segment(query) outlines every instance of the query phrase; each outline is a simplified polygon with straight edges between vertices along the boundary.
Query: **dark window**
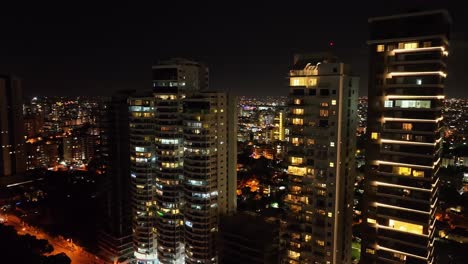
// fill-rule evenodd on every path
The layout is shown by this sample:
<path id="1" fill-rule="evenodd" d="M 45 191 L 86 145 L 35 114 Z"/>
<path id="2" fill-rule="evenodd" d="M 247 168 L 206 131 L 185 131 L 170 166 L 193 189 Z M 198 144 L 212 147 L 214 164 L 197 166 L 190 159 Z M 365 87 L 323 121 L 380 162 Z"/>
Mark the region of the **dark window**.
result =
<path id="1" fill-rule="evenodd" d="M 337 72 L 337 68 L 333 68 L 333 72 L 336 73 Z"/>
<path id="2" fill-rule="evenodd" d="M 319 127 L 328 127 L 328 120 L 319 120 Z"/>
<path id="3" fill-rule="evenodd" d="M 323 96 L 329 96 L 330 92 L 329 93 L 329 89 L 320 89 L 320 95 Z"/>
<path id="4" fill-rule="evenodd" d="M 332 90 L 332 94 L 336 95 L 334 94 L 336 94 L 336 90 L 334 90 L 336 89 Z"/>
<path id="5" fill-rule="evenodd" d="M 153 69 L 153 80 L 177 80 L 177 68 L 163 68 L 161 69 Z"/>
<path id="6" fill-rule="evenodd" d="M 309 89 L 309 95 L 311 95 L 315 96 L 316 94 L 316 89 Z"/>
<path id="7" fill-rule="evenodd" d="M 305 93 L 304 94 L 304 89 L 294 89 L 293 91 L 293 95 L 304 95 Z"/>

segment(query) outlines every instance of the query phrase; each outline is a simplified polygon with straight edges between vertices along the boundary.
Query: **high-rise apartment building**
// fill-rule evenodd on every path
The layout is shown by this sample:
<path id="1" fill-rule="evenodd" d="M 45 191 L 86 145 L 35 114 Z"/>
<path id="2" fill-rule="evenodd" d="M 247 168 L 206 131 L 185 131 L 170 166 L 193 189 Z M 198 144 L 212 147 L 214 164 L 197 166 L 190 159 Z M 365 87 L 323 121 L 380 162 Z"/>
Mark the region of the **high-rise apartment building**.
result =
<path id="1" fill-rule="evenodd" d="M 435 214 L 438 198 L 440 157 L 442 146 L 442 115 L 441 110 L 446 74 L 449 32 L 451 19 L 447 11 L 437 10 L 374 18 L 369 19 L 371 35 L 368 42 L 370 49 L 369 100 L 367 136 L 368 134 L 366 183 L 365 190 L 363 216 L 364 225 L 362 247 L 362 263 L 434 263 L 434 236 Z"/>
<path id="2" fill-rule="evenodd" d="M 26 172 L 26 163 L 24 123 L 23 122 L 23 105 L 22 90 L 20 80 L 12 76 L 6 75 L 0 75 L 0 158 L 0 176 L 9 176 Z"/>
<path id="3" fill-rule="evenodd" d="M 357 122 L 357 114 L 358 78 L 351 75 L 350 67 L 329 54 L 305 55 L 295 55 L 293 65 L 289 73 L 290 88 L 289 109 L 285 136 L 288 143 L 287 153 L 289 182 L 288 192 L 284 200 L 286 207 L 286 217 L 282 223 L 281 232 L 282 263 L 351 263 L 351 255 L 353 188 L 355 177 L 355 133 Z"/>
<path id="4" fill-rule="evenodd" d="M 135 96 L 129 99 L 130 117 L 131 173 L 133 184 L 133 220 L 135 256 L 138 262 L 146 264 L 163 263 L 217 263 L 217 258 L 214 238 L 217 232 L 218 214 L 228 213 L 235 210 L 236 162 L 235 139 L 236 127 L 235 104 L 229 100 L 227 94 L 204 92 L 208 85 L 208 70 L 202 64 L 182 59 L 172 59 L 153 66 L 153 93 L 139 97 Z"/>
<path id="5" fill-rule="evenodd" d="M 129 125 L 130 127 L 130 163 L 131 189 L 132 207 L 132 221 L 134 254 L 138 264 L 153 264 L 157 263 L 156 245 L 156 215 L 155 186 L 156 182 L 155 173 L 156 168 L 155 139 L 155 119 L 154 97 L 150 94 L 134 95 L 128 99 L 128 104 L 130 115 Z"/>
<path id="6" fill-rule="evenodd" d="M 98 238 L 98 243 L 101 255 L 103 259 L 111 263 L 122 263 L 127 260 L 133 258 L 132 227 L 132 215 L 130 193 L 131 186 L 130 167 L 130 158 L 129 109 L 127 105 L 127 101 L 129 97 L 135 94 L 135 90 L 123 90 L 114 95 L 106 102 L 102 106 L 99 121 L 101 148 L 99 154 L 105 165 L 105 172 L 101 190 L 103 193 L 102 201 L 103 205 L 101 226 Z"/>
<path id="7" fill-rule="evenodd" d="M 235 123 L 230 122 L 236 114 L 228 109 L 228 105 L 236 104 L 234 100 L 229 101 L 227 94 L 223 92 L 201 92 L 184 100 L 183 111 L 184 157 L 183 163 L 184 177 L 184 193 L 185 207 L 183 211 L 185 228 L 185 262 L 190 264 L 201 263 L 218 263 L 217 245 L 218 225 L 221 216 L 235 212 L 236 198 L 235 190 L 236 186 L 236 160 L 232 154 L 236 155 L 236 141 L 232 142 L 229 137 L 235 138 Z"/>

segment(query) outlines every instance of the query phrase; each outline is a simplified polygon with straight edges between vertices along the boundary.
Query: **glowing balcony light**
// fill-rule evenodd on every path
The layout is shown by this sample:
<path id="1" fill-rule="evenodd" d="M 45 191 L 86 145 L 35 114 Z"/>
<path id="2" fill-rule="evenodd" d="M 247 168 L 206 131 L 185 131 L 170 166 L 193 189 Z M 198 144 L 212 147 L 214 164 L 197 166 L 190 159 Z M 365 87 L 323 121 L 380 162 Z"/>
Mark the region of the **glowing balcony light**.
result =
<path id="1" fill-rule="evenodd" d="M 387 99 L 445 99 L 445 97 L 444 95 L 428 96 L 423 96 L 415 95 L 417 96 L 411 95 L 388 95 L 384 97 Z"/>
<path id="2" fill-rule="evenodd" d="M 413 164 L 401 163 L 394 162 L 384 161 L 377 160 L 376 163 L 378 165 L 382 164 L 383 165 L 390 165 L 401 166 L 415 168 L 432 169 L 433 169 L 434 166 L 429 166 Z"/>
<path id="3" fill-rule="evenodd" d="M 441 46 L 436 46 L 438 47 L 423 47 L 419 48 L 401 49 L 395 49 L 391 51 L 394 53 L 409 53 L 414 52 L 431 51 L 436 51 L 441 50 L 439 51 L 445 52 L 445 47 Z"/>
<path id="4" fill-rule="evenodd" d="M 377 186 L 382 186 L 396 188 L 406 189 L 420 191 L 428 192 L 432 192 L 432 187 L 431 189 L 427 189 L 415 187 L 407 186 L 403 185 L 393 184 L 382 182 L 376 181 L 373 183 Z"/>
<path id="5" fill-rule="evenodd" d="M 427 234 L 422 234 L 411 232 L 404 231 L 399 229 L 392 228 L 387 226 L 381 225 L 377 225 L 378 228 L 390 230 L 399 232 L 408 233 L 421 236 L 425 237 L 429 237 L 428 236 Z"/>
<path id="6" fill-rule="evenodd" d="M 384 117 L 382 119 L 383 122 L 389 121 L 404 122 L 428 122 L 437 123 L 443 120 L 443 117 L 440 117 L 436 119 L 420 119 L 402 118 Z"/>
<path id="7" fill-rule="evenodd" d="M 419 210 L 412 209 L 403 207 L 390 205 L 386 204 L 378 203 L 376 201 L 375 205 L 378 207 L 381 207 L 393 209 L 404 211 L 412 212 L 416 213 L 425 214 L 430 214 L 430 212 L 423 211 Z"/>
<path id="8" fill-rule="evenodd" d="M 433 185 L 432 183 L 432 188 L 435 188 L 436 187 L 438 183 L 440 178 L 437 178 L 435 183 Z"/>
<path id="9" fill-rule="evenodd" d="M 431 203 L 431 209 L 434 209 L 436 205 L 439 198 L 440 197 L 436 197 L 436 198 L 433 203 L 432 205 Z"/>
<path id="10" fill-rule="evenodd" d="M 422 142 L 408 141 L 395 140 L 385 139 L 381 139 L 381 143 L 397 144 L 410 145 L 428 146 L 434 146 L 438 143 L 426 143 Z"/>
<path id="11" fill-rule="evenodd" d="M 423 260 L 427 260 L 427 257 L 423 257 L 421 256 L 408 253 L 401 251 L 395 250 L 388 248 L 377 245 L 377 249 L 380 250 L 382 250 L 390 252 L 404 255 L 409 256 Z"/>
<path id="12" fill-rule="evenodd" d="M 429 71 L 427 72 L 391 72 L 387 74 L 387 78 L 391 78 L 395 76 L 395 77 L 402 76 L 411 76 L 430 75 L 439 75 L 445 78 L 447 75 L 447 74 L 441 71 Z"/>

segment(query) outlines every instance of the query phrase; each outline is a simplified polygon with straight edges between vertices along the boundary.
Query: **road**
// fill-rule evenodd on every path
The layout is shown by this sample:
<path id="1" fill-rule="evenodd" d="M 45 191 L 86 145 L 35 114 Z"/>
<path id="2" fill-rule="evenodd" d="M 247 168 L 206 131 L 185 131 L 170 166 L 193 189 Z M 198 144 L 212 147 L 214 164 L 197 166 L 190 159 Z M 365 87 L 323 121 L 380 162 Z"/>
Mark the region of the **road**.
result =
<path id="1" fill-rule="evenodd" d="M 39 239 L 45 239 L 54 247 L 54 251 L 49 255 L 53 255 L 64 252 L 72 261 L 71 264 L 105 264 L 105 262 L 78 245 L 77 245 L 71 240 L 67 240 L 61 237 L 55 237 L 48 234 L 44 231 L 36 227 L 30 226 L 26 223 L 16 216 L 11 214 L 1 214 L 0 217 L 6 220 L 5 224 L 13 227 L 16 229 L 17 233 L 21 235 L 28 234 L 35 236 Z"/>

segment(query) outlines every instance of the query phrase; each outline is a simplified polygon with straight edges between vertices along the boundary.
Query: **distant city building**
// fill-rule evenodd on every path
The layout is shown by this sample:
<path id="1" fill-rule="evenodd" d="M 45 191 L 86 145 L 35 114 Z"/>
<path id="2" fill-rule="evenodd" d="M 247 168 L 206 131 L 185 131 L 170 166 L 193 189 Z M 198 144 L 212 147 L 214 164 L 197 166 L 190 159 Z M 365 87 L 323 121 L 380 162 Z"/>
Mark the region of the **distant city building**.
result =
<path id="1" fill-rule="evenodd" d="M 368 143 L 366 151 L 367 165 L 363 213 L 364 224 L 361 262 L 366 263 L 434 263 L 435 215 L 438 204 L 438 191 L 440 183 L 438 174 L 441 163 L 443 117 L 442 112 L 449 42 L 448 42 L 451 19 L 445 10 L 436 10 L 373 18 L 369 19 L 371 33 L 369 42 L 370 54 L 370 67 L 368 97 L 369 102 L 367 135 Z"/>
<path id="2" fill-rule="evenodd" d="M 78 135 L 74 136 L 68 136 L 63 138 L 63 160 L 68 163 L 80 163 L 84 161 L 90 161 L 94 156 L 95 152 L 96 140 L 96 136 L 90 135 Z"/>
<path id="3" fill-rule="evenodd" d="M 38 135 L 42 132 L 43 126 L 44 124 L 42 116 L 38 114 L 28 114 L 24 116 L 24 125 L 25 133 L 28 138 L 30 138 L 34 137 Z"/>
<path id="4" fill-rule="evenodd" d="M 59 150 L 58 152 L 59 145 L 55 141 L 49 140 L 43 140 L 41 137 L 41 140 L 33 139 L 29 139 L 26 143 L 26 148 L 25 146 L 27 157 L 27 169 L 30 170 L 38 168 L 49 168 L 53 167 L 57 165 L 59 160 Z"/>
<path id="5" fill-rule="evenodd" d="M 25 136 L 23 118 L 23 106 L 22 89 L 20 80 L 12 76 L 6 75 L 0 75 L 0 149 L 0 177 L 24 173 L 26 169 Z"/>
<path id="6" fill-rule="evenodd" d="M 274 264 L 279 263 L 279 220 L 275 218 L 265 218 L 258 216 L 239 213 L 235 215 L 223 217 L 220 221 L 219 234 L 219 243 L 220 250 L 219 263 L 226 264 L 236 264 L 240 263 L 259 264 Z"/>
<path id="7" fill-rule="evenodd" d="M 131 174 L 133 189 L 133 224 L 135 256 L 138 263 L 149 264 L 158 261 L 162 263 L 218 263 L 215 239 L 217 232 L 219 215 L 229 213 L 235 210 L 236 172 L 236 107 L 225 93 L 200 92 L 208 87 L 208 70 L 203 65 L 182 59 L 172 59 L 153 66 L 153 92 L 145 95 L 133 96 L 129 99 L 130 117 Z"/>
<path id="8" fill-rule="evenodd" d="M 285 197 L 286 215 L 281 228 L 282 263 L 351 263 L 351 250 L 353 206 L 353 188 L 355 180 L 355 170 L 357 98 L 359 90 L 359 79 L 351 75 L 350 67 L 329 54 L 301 55 L 294 56 L 294 62 L 288 76 L 290 84 L 289 107 L 285 136 L 288 143 L 287 155 L 289 182 L 288 193 Z"/>
<path id="9" fill-rule="evenodd" d="M 274 120 L 274 130 L 273 141 L 284 141 L 285 137 L 285 112 L 283 111 L 279 111 Z"/>

